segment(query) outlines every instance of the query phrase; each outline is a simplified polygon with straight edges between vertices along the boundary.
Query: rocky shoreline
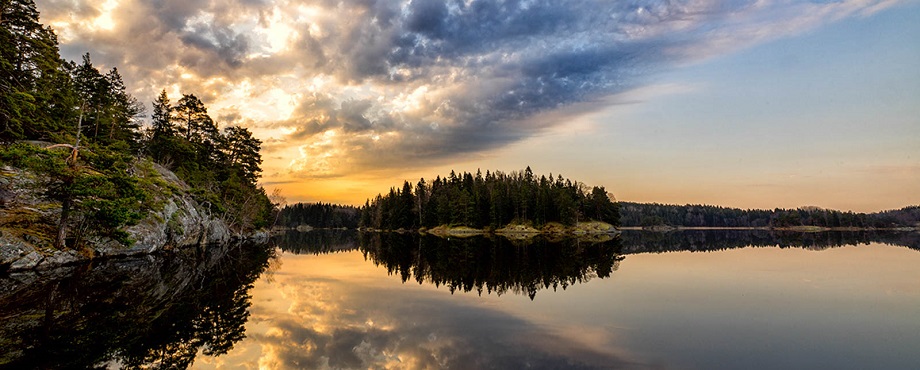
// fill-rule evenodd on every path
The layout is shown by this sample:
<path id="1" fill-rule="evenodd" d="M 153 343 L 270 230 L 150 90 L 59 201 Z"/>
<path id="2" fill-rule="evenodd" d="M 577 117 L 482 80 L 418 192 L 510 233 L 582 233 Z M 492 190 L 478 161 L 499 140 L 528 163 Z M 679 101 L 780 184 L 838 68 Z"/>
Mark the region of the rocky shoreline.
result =
<path id="1" fill-rule="evenodd" d="M 34 194 L 35 175 L 6 165 L 0 168 L 0 272 L 5 271 L 41 270 L 82 263 L 86 261 L 142 255 L 170 249 L 247 241 L 267 241 L 269 234 L 263 230 L 244 234 L 232 231 L 226 222 L 212 214 L 208 205 L 197 202 L 191 194 L 191 189 L 171 172 L 163 167 L 153 164 L 157 176 L 164 182 L 159 197 L 160 205 L 159 210 L 150 212 L 143 220 L 125 230 L 134 242 L 127 246 L 109 238 L 88 238 L 83 248 L 58 250 L 52 247 L 48 241 L 30 233 L 29 225 L 23 226 L 21 219 L 35 220 L 34 224 L 46 223 L 57 218 L 61 209 L 60 205 L 42 200 Z M 8 227 L 19 222 L 18 228 Z"/>

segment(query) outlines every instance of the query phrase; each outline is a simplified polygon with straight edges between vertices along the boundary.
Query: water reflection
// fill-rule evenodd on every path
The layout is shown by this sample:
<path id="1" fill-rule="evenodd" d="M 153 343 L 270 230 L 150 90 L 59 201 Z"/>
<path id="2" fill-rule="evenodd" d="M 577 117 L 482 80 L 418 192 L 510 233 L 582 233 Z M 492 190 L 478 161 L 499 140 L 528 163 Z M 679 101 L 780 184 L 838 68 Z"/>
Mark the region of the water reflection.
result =
<path id="1" fill-rule="evenodd" d="M 439 286 L 444 285 L 452 292 L 458 290 L 494 293 L 500 296 L 508 291 L 534 298 L 540 289 L 564 289 L 573 284 L 586 282 L 595 277 L 606 278 L 615 270 L 622 257 L 617 254 L 619 248 L 617 240 L 603 243 L 582 243 L 575 239 L 552 242 L 542 238 L 535 238 L 522 245 L 500 237 L 485 238 L 447 239 L 431 236 L 418 237 L 414 235 L 392 234 L 366 234 L 361 237 L 361 251 L 375 263 L 386 267 L 390 274 L 399 274 L 403 282 L 413 279 L 419 283 L 427 282 Z"/>
<path id="2" fill-rule="evenodd" d="M 615 240 L 556 239 L 552 241 L 542 237 L 509 240 L 499 236 L 445 239 L 432 236 L 421 237 L 423 245 L 455 246 L 476 244 L 491 245 L 502 248 L 510 245 L 518 247 L 553 244 L 565 248 L 569 244 L 587 245 L 598 244 L 615 246 L 616 253 L 624 255 L 640 253 L 675 252 L 689 251 L 693 252 L 712 251 L 751 247 L 803 248 L 813 250 L 821 250 L 852 245 L 864 245 L 876 243 L 905 247 L 920 251 L 920 232 L 881 230 L 804 232 L 769 230 L 724 229 L 716 230 L 691 229 L 665 232 L 654 232 L 639 230 L 623 230 Z M 364 233 L 342 230 L 315 230 L 310 232 L 291 232 L 277 236 L 273 240 L 282 250 L 299 254 L 320 254 L 363 249 L 379 250 L 385 244 L 384 240 L 413 248 L 417 247 L 419 236 L 409 233 L 402 234 L 394 233 Z"/>
<path id="3" fill-rule="evenodd" d="M 920 250 L 920 233 L 883 231 L 841 231 L 808 233 L 765 230 L 685 230 L 669 232 L 654 232 L 627 230 L 614 239 L 600 240 L 546 238 L 541 236 L 524 239 L 508 239 L 501 236 L 458 238 L 447 238 L 409 233 L 365 233 L 325 230 L 301 233 L 291 232 L 274 239 L 282 250 L 299 254 L 320 254 L 359 250 L 376 265 L 385 267 L 389 274 L 399 275 L 404 283 L 410 280 L 446 287 L 451 291 L 503 294 L 509 292 L 525 295 L 533 299 L 540 290 L 562 288 L 600 278 L 609 278 L 628 254 L 691 251 L 714 251 L 750 247 L 802 248 L 816 250 L 872 243 L 882 243 Z"/>
<path id="4" fill-rule="evenodd" d="M 608 347 L 601 346 L 582 331 L 575 335 L 541 328 L 529 320 L 498 308 L 516 302 L 531 302 L 527 297 L 466 294 L 458 297 L 429 285 L 404 284 L 398 276 L 388 275 L 375 265 L 364 260 L 363 253 L 355 250 L 321 255 L 283 255 L 283 266 L 270 283 L 257 284 L 256 289 L 263 298 L 253 308 L 252 327 L 243 346 L 226 357 L 195 365 L 204 368 L 226 367 L 276 369 L 325 368 L 356 369 L 432 369 L 449 368 L 470 369 L 563 368 L 588 369 L 624 366 L 628 363 Z M 469 298 L 493 302 L 484 306 L 465 300 Z"/>
<path id="5" fill-rule="evenodd" d="M 219 363 L 195 364 L 202 368 L 229 366 L 274 369 L 321 368 L 475 369 L 490 368 L 586 369 L 701 368 L 905 368 L 917 359 L 912 346 L 920 340 L 915 308 L 920 281 L 903 271 L 913 271 L 920 254 L 901 248 L 883 247 L 878 242 L 911 246 L 916 237 L 906 233 L 804 234 L 734 231 L 698 231 L 678 233 L 636 232 L 626 232 L 617 240 L 598 243 L 533 239 L 529 244 L 497 238 L 440 239 L 409 234 L 293 233 L 277 239 L 284 252 L 284 265 L 271 284 L 256 285 L 265 298 L 253 310 L 253 320 L 262 324 L 250 331 L 250 340 Z M 672 251 L 724 251 L 716 253 L 660 253 Z M 834 248 L 870 242 L 867 248 Z M 569 289 L 552 292 L 553 282 Z M 745 248 L 770 245 L 784 248 Z M 810 250 L 834 249 L 819 254 Z"/>
<path id="6" fill-rule="evenodd" d="M 95 368 L 110 362 L 126 367 L 167 368 L 185 368 L 191 365 L 199 351 L 207 355 L 219 355 L 225 353 L 244 337 L 251 302 L 249 292 L 253 283 L 268 267 L 273 248 L 249 246 L 227 246 L 197 250 L 191 249 L 172 254 L 133 259 L 105 261 L 94 266 L 88 265 L 43 272 L 16 273 L 0 280 L 0 316 L 2 320 L 0 327 L 0 366 L 12 368 Z"/>
<path id="7" fill-rule="evenodd" d="M 509 240 L 501 237 L 441 238 L 408 234 L 315 231 L 280 235 L 271 247 L 219 247 L 42 272 L 13 274 L 0 279 L 0 368 L 87 368 L 103 366 L 159 368 L 501 368 L 737 368 L 762 363 L 762 368 L 795 367 L 789 364 L 829 364 L 884 368 L 909 368 L 920 331 L 916 313 L 920 288 L 915 272 L 920 254 L 901 248 L 883 247 L 880 243 L 920 250 L 920 234 L 913 232 L 792 233 L 735 231 L 689 231 L 662 233 L 625 231 L 614 240 Z M 752 246 L 785 248 L 756 248 L 716 253 L 661 253 L 666 252 L 731 250 Z M 777 351 L 796 361 L 778 363 Z M 831 357 L 860 351 L 862 358 Z M 835 248 L 870 243 L 868 248 Z M 805 251 L 831 249 L 820 254 Z M 276 257 L 275 246 L 285 252 Z"/>
<path id="8" fill-rule="evenodd" d="M 748 247 L 803 248 L 813 250 L 821 250 L 852 245 L 866 245 L 870 243 L 879 243 L 905 247 L 920 251 L 920 232 L 912 231 L 888 231 L 876 230 L 848 231 L 802 232 L 766 230 L 683 230 L 667 232 L 652 232 L 637 230 L 624 230 L 621 235 L 623 254 L 690 251 L 715 251 Z"/>

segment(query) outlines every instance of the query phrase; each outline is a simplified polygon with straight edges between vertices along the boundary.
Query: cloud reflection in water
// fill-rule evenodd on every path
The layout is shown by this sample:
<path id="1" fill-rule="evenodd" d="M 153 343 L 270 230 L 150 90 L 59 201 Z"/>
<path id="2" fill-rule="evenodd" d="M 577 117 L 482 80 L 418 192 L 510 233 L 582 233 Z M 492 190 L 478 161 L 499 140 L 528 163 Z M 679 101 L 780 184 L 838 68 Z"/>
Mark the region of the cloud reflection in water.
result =
<path id="1" fill-rule="evenodd" d="M 609 368 L 638 366 L 612 353 L 595 350 L 559 333 L 553 333 L 529 321 L 481 304 L 489 299 L 472 295 L 451 296 L 443 290 L 434 293 L 432 286 L 403 285 L 397 277 L 380 278 L 379 268 L 366 263 L 360 253 L 354 251 L 320 256 L 284 256 L 285 264 L 275 275 L 273 283 L 261 282 L 254 293 L 258 296 L 252 310 L 252 321 L 259 322 L 257 330 L 250 329 L 248 346 L 261 346 L 260 368 L 280 369 L 297 368 L 398 368 L 424 369 L 457 368 Z M 259 294 L 284 297 L 260 305 Z M 231 353 L 228 363 L 236 361 Z"/>

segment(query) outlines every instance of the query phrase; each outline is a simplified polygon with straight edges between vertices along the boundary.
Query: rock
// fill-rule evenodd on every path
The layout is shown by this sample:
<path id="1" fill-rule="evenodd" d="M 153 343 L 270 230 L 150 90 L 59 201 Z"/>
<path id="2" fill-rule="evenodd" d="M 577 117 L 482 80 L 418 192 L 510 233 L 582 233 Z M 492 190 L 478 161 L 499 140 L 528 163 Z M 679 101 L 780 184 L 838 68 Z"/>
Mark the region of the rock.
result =
<path id="1" fill-rule="evenodd" d="M 10 266 L 10 270 L 16 270 L 31 269 L 35 267 L 42 261 L 43 257 L 41 254 L 33 250 L 27 254 L 23 257 L 13 262 Z"/>
<path id="2" fill-rule="evenodd" d="M 264 230 L 260 230 L 255 232 L 247 238 L 246 239 L 253 242 L 259 243 L 263 243 L 268 241 L 271 235 L 269 231 Z"/>
<path id="3" fill-rule="evenodd" d="M 617 229 L 610 224 L 604 222 L 596 221 L 590 221 L 588 222 L 581 222 L 576 224 L 575 229 L 573 233 L 577 235 L 586 235 L 599 234 L 616 233 Z"/>
<path id="4" fill-rule="evenodd" d="M 32 247 L 27 246 L 19 240 L 4 235 L 0 237 L 0 265 L 10 265 L 14 262 L 25 256 L 30 252 L 34 251 Z"/>
<path id="5" fill-rule="evenodd" d="M 0 233 L 0 270 L 4 267 L 13 270 L 40 268 L 49 269 L 96 257 L 130 256 L 154 253 L 169 248 L 221 243 L 228 243 L 235 239 L 248 239 L 248 235 L 234 235 L 227 223 L 214 215 L 210 204 L 197 202 L 189 192 L 190 188 L 173 173 L 155 163 L 153 167 L 167 186 L 161 187 L 158 195 L 161 208 L 151 212 L 137 224 L 124 229 L 134 244 L 126 246 L 110 238 L 87 236 L 85 241 L 89 248 L 85 254 L 68 251 L 59 251 L 47 256 L 39 250 L 49 242 L 34 235 L 15 236 L 9 233 Z M 26 212 L 47 223 L 58 218 L 61 207 L 59 203 L 51 203 L 38 195 L 35 175 L 27 171 L 6 166 L 0 168 L 2 172 L 0 212 L 0 217 L 8 211 Z M 261 240 L 268 240 L 268 233 L 257 236 Z"/>
<path id="6" fill-rule="evenodd" d="M 71 249 L 66 251 L 55 251 L 51 256 L 47 256 L 37 264 L 36 268 L 41 269 L 46 269 L 53 268 L 78 262 L 83 258 Z"/>

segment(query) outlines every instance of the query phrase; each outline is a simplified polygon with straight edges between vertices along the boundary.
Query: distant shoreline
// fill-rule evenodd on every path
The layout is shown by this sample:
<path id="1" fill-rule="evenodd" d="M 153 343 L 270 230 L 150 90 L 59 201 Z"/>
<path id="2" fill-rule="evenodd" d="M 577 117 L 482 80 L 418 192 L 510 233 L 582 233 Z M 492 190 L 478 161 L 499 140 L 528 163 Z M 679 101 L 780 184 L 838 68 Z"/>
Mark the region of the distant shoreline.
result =
<path id="1" fill-rule="evenodd" d="M 439 236 L 452 236 L 457 237 L 481 235 L 571 235 L 575 236 L 588 235 L 617 234 L 619 229 L 610 224 L 598 221 L 576 223 L 573 227 L 554 222 L 548 223 L 539 229 L 529 225 L 519 224 L 512 224 L 498 229 L 486 228 L 481 229 L 460 225 L 455 226 L 443 225 L 432 228 L 406 229 L 397 229 L 393 230 L 368 228 L 315 228 L 308 225 L 302 225 L 295 227 L 274 227 L 271 231 L 292 231 L 307 232 L 315 230 L 351 230 L 367 232 L 385 232 L 429 234 Z"/>
<path id="2" fill-rule="evenodd" d="M 920 228 L 903 227 L 889 228 L 870 228 L 848 227 L 829 227 L 807 226 L 779 227 L 771 227 L 767 226 L 763 227 L 692 227 L 661 225 L 640 227 L 639 226 L 619 227 L 618 230 L 643 231 L 670 231 L 693 230 L 752 230 L 775 231 L 812 232 L 842 231 L 920 231 Z"/>
<path id="3" fill-rule="evenodd" d="M 451 226 L 443 225 L 429 229 L 398 229 L 394 230 L 366 228 L 316 228 L 306 225 L 295 227 L 274 227 L 271 232 L 279 232 L 296 231 L 300 232 L 319 231 L 355 231 L 381 233 L 415 233 L 441 236 L 462 237 L 482 235 L 569 235 L 573 236 L 588 235 L 615 234 L 624 231 L 646 231 L 653 232 L 722 230 L 727 231 L 778 231 L 811 233 L 835 231 L 840 232 L 885 231 L 920 232 L 920 228 L 901 227 L 893 228 L 822 227 L 808 226 L 782 227 L 691 227 L 662 225 L 641 227 L 636 226 L 622 227 L 614 227 L 606 223 L 594 222 L 588 222 L 573 226 L 553 225 L 539 229 L 522 225 L 510 225 L 497 229 L 488 228 L 482 229 L 463 226 Z M 585 227 L 593 223 L 595 227 Z"/>

